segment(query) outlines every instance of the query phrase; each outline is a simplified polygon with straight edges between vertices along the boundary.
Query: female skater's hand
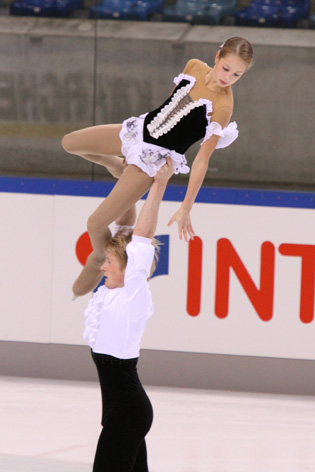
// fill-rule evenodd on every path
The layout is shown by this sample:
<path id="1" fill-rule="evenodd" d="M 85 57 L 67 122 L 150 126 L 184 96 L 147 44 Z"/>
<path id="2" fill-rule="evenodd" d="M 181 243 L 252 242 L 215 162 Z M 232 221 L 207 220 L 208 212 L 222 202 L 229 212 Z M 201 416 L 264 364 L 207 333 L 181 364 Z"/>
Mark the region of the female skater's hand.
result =
<path id="1" fill-rule="evenodd" d="M 169 226 L 175 222 L 177 222 L 178 227 L 178 231 L 180 240 L 184 237 L 184 239 L 187 243 L 190 239 L 194 239 L 195 233 L 192 227 L 190 217 L 190 212 L 185 210 L 181 207 L 173 216 L 170 220 L 168 224 L 168 226 Z"/>

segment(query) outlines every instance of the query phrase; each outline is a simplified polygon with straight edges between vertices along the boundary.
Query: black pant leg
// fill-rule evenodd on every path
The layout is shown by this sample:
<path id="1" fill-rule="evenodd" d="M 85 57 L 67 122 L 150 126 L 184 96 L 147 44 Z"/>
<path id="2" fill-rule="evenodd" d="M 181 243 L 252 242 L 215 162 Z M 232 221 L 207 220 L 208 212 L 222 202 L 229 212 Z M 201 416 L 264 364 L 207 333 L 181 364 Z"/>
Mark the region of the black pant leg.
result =
<path id="1" fill-rule="evenodd" d="M 124 361 L 117 360 L 105 355 L 93 355 L 98 370 L 102 394 L 102 404 L 103 410 L 102 421 L 103 429 L 99 438 L 92 472 L 148 472 L 146 446 L 144 438 L 150 429 L 153 419 L 153 412 L 151 403 L 139 380 L 136 368 L 136 360 Z"/>
<path id="2" fill-rule="evenodd" d="M 147 459 L 147 455 L 146 442 L 144 438 L 140 446 L 137 456 L 136 461 L 133 467 L 132 472 L 149 472 Z"/>
<path id="3" fill-rule="evenodd" d="M 147 453 L 145 439 L 141 440 L 140 444 L 132 440 L 126 441 L 125 437 L 118 438 L 118 440 L 112 436 L 110 432 L 103 428 L 98 443 L 93 468 L 93 472 L 149 472 L 147 461 Z"/>

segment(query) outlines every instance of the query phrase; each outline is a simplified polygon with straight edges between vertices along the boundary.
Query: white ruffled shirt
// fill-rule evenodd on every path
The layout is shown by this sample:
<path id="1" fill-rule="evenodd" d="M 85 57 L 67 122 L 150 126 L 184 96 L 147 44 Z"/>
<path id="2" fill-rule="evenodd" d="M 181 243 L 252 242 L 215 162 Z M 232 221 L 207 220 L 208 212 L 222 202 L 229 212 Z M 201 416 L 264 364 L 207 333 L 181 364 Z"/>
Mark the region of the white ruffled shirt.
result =
<path id="1" fill-rule="evenodd" d="M 139 357 L 141 339 L 145 329 L 147 321 L 152 315 L 154 310 L 148 280 L 154 256 L 154 248 L 150 239 L 138 236 L 132 236 L 132 240 L 126 248 L 128 259 L 125 274 L 124 286 L 120 288 L 110 289 L 105 286 L 100 287 L 92 297 L 85 312 L 85 331 L 83 337 L 88 340 L 89 345 L 95 353 L 107 354 L 122 359 L 127 359 Z"/>

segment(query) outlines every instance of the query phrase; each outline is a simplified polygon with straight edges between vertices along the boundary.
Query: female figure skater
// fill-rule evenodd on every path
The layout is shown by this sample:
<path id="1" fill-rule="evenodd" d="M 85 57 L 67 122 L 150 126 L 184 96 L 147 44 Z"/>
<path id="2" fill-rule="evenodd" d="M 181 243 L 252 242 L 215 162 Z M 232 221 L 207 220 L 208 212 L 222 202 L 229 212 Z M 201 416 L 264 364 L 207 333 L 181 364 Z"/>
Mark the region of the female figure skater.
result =
<path id="1" fill-rule="evenodd" d="M 89 218 L 87 226 L 93 249 L 80 275 L 73 285 L 74 296 L 83 295 L 94 289 L 101 279 L 100 268 L 105 256 L 104 243 L 109 236 L 108 225 L 128 210 L 150 188 L 155 174 L 163 165 L 167 156 L 170 156 L 175 173 L 189 173 L 184 153 L 195 142 L 203 138 L 200 149 L 193 162 L 185 198 L 179 209 L 169 221 L 169 225 L 176 221 L 178 227 L 179 237 L 187 240 L 195 235 L 190 219 L 190 211 L 207 172 L 210 157 L 216 148 L 226 147 L 238 137 L 236 122 L 229 123 L 233 110 L 233 96 L 231 87 L 252 66 L 253 52 L 250 43 L 243 38 L 235 37 L 227 40 L 220 48 L 215 57 L 214 67 L 210 67 L 205 63 L 196 59 L 188 61 L 184 70 L 174 81 L 176 86 L 171 95 L 159 108 L 147 114 L 127 119 L 121 124 L 101 125 L 77 131 L 64 136 L 62 143 L 65 150 L 98 164 L 106 166 L 112 175 L 120 179 L 110 194 Z M 123 155 L 128 165 L 124 171 L 123 160 L 118 155 Z"/>
<path id="2" fill-rule="evenodd" d="M 125 232 L 124 228 L 108 241 L 106 247 L 106 258 L 101 269 L 106 278 L 105 284 L 93 296 L 86 311 L 86 328 L 84 336 L 88 338 L 92 351 L 92 356 L 97 368 L 101 387 L 103 408 L 102 423 L 103 429 L 99 439 L 94 462 L 93 472 L 148 472 L 145 437 L 151 426 L 153 417 L 152 406 L 138 378 L 136 366 L 139 355 L 139 345 L 147 320 L 154 313 L 148 281 L 154 259 L 155 250 L 152 241 L 156 227 L 158 211 L 168 180 L 173 172 L 171 161 L 168 157 L 166 164 L 157 172 L 147 198 L 139 215 L 134 231 Z M 126 221 L 122 216 L 118 223 L 129 223 L 129 216 Z"/>

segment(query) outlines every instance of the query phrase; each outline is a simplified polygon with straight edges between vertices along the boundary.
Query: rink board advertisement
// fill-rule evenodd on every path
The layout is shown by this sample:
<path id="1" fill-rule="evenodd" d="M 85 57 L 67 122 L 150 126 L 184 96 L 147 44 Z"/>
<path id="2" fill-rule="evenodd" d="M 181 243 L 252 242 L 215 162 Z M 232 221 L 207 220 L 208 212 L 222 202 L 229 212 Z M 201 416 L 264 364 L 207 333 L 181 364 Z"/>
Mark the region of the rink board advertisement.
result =
<path id="1" fill-rule="evenodd" d="M 157 274 L 150 282 L 156 314 L 149 320 L 142 342 L 143 349 L 303 359 L 315 359 L 314 289 L 315 285 L 315 246 L 314 242 L 315 222 L 314 194 L 287 195 L 286 201 L 300 199 L 301 205 L 263 206 L 263 199 L 268 193 L 254 193 L 239 190 L 237 200 L 231 198 L 231 191 L 222 189 L 216 202 L 214 189 L 203 189 L 200 201 L 195 204 L 192 215 L 196 238 L 188 244 L 179 240 L 175 225 L 168 227 L 167 223 L 178 207 L 183 193 L 171 185 L 161 205 L 157 233 L 163 243 L 161 261 Z M 1 236 L 1 267 L 0 340 L 83 345 L 84 314 L 90 295 L 72 301 L 71 286 L 82 267 L 82 260 L 86 255 L 86 219 L 103 199 L 100 195 L 90 196 L 76 190 L 73 183 L 58 195 L 51 182 L 40 181 L 28 189 L 16 179 L 15 186 L 2 186 L 0 212 L 2 225 Z M 138 213 L 143 205 L 143 200 L 138 203 Z M 281 193 L 279 198 L 283 199 L 286 193 Z M 111 186 L 103 184 L 108 191 Z"/>

